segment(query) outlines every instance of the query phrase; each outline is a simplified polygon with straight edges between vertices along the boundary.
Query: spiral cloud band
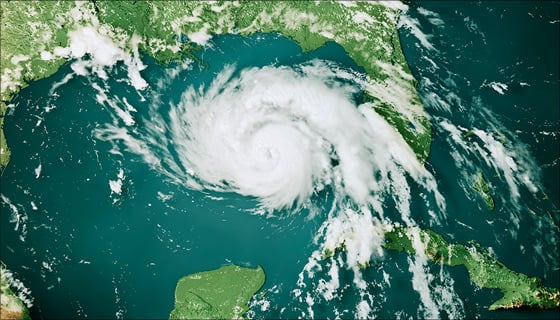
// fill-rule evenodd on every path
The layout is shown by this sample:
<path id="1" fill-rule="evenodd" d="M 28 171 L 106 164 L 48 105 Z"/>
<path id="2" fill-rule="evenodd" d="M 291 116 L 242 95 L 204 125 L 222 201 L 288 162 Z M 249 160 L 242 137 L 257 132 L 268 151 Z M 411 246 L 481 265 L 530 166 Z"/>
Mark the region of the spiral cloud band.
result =
<path id="1" fill-rule="evenodd" d="M 195 190 L 234 193 L 255 198 L 261 205 L 253 211 L 271 213 L 275 216 L 300 212 L 303 207 L 314 209 L 318 203 L 324 219 L 313 241 L 319 245 L 300 274 L 295 296 L 307 287 L 306 279 L 313 279 L 320 268 L 321 257 L 340 248 L 345 248 L 345 261 L 330 261 L 334 275 L 341 266 L 354 272 L 353 282 L 365 299 L 373 298 L 359 268 L 383 256 L 384 234 L 396 219 L 408 226 L 416 225 L 411 210 L 412 188 L 421 188 L 420 201 L 431 207 L 434 203 L 438 209 L 429 211 L 431 221 L 437 222 L 445 212 L 445 201 L 438 190 L 436 180 L 420 162 L 402 137 L 385 119 L 375 112 L 371 103 L 360 103 L 360 96 L 369 89 L 367 77 L 331 62 L 315 60 L 301 65 L 255 67 L 238 70 L 235 66 L 225 66 L 207 86 L 184 86 L 183 76 L 191 65 L 184 64 L 167 71 L 165 77 L 146 94 L 152 104 L 143 116 L 130 114 L 136 110 L 116 95 L 111 98 L 98 86 L 100 100 L 109 110 L 114 121 L 94 130 L 98 140 L 112 142 L 114 154 L 134 153 L 138 155 L 155 170 L 180 187 Z M 426 262 L 420 259 L 411 262 L 417 288 L 427 288 L 430 280 L 425 272 Z M 319 281 L 316 288 L 331 298 L 339 286 L 335 276 L 330 283 Z M 331 199 L 327 204 L 315 197 L 324 188 Z M 175 99 L 168 95 L 177 91 L 177 85 L 183 93 Z M 428 295 L 423 304 L 434 305 Z M 447 295 L 455 297 L 455 293 L 445 291 Z M 365 308 L 360 314 L 370 313 Z M 422 246 L 418 240 L 414 246 Z"/>
<path id="2" fill-rule="evenodd" d="M 329 185 L 341 199 L 348 198 L 358 204 L 372 204 L 376 191 L 389 191 L 397 176 L 402 176 L 406 172 L 416 180 L 427 174 L 410 148 L 396 131 L 366 103 L 357 106 L 356 97 L 365 89 L 365 76 L 344 69 L 333 63 L 316 60 L 309 63 L 292 67 L 276 67 L 248 68 L 236 72 L 235 66 L 226 66 L 208 87 L 187 87 L 178 103 L 171 103 L 167 113 L 161 104 L 155 103 L 143 128 L 138 128 L 114 124 L 98 130 L 98 137 L 103 140 L 122 140 L 129 150 L 144 156 L 145 160 L 173 179 L 195 189 L 237 193 L 258 198 L 264 209 L 273 210 L 300 206 L 314 193 Z"/>
<path id="3" fill-rule="evenodd" d="M 203 188 L 221 191 L 233 191 L 244 195 L 257 197 L 263 206 L 270 209 L 279 209 L 303 203 L 314 192 L 329 184 L 359 203 L 366 202 L 372 190 L 376 189 L 375 170 L 386 170 L 390 156 L 390 149 L 396 149 L 403 154 L 400 159 L 414 158 L 414 154 L 396 133 L 367 104 L 356 108 L 353 96 L 360 91 L 359 83 L 349 83 L 343 80 L 351 78 L 349 73 L 334 66 L 317 61 L 297 68 L 277 67 L 249 68 L 242 71 L 234 78 L 234 66 L 226 67 L 206 90 L 189 87 L 183 94 L 180 103 L 170 108 L 168 129 L 172 146 L 177 154 L 181 165 Z M 387 146 L 396 141 L 398 148 Z"/>

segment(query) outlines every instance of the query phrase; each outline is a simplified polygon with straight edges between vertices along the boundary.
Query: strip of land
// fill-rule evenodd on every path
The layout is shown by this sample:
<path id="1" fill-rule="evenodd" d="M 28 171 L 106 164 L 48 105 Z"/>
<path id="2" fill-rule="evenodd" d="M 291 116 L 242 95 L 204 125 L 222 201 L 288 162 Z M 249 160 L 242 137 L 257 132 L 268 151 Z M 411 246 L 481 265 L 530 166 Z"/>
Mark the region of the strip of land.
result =
<path id="1" fill-rule="evenodd" d="M 497 288 L 503 293 L 503 297 L 490 305 L 488 310 L 507 309 L 513 309 L 523 307 L 528 307 L 546 309 L 560 308 L 560 289 L 543 286 L 540 279 L 516 272 L 510 269 L 477 246 L 470 246 L 448 243 L 442 236 L 431 230 L 420 230 L 416 228 L 409 228 L 397 227 L 385 234 L 387 241 L 385 245 L 386 249 L 406 252 L 412 254 L 418 253 L 413 244 L 414 234 L 418 233 L 424 248 L 424 254 L 433 261 L 450 266 L 464 266 L 468 271 L 471 281 L 481 288 Z"/>

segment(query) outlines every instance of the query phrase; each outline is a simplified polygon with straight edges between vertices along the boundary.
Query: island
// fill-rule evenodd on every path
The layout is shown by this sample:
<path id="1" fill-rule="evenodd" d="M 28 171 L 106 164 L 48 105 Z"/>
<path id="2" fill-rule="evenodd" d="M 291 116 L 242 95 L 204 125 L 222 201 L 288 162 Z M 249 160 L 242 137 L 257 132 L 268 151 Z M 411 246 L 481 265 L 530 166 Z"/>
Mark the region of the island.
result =
<path id="1" fill-rule="evenodd" d="M 263 270 L 259 265 L 257 268 L 247 268 L 234 265 L 227 265 L 215 270 L 201 272 L 189 275 L 182 278 L 178 281 L 175 292 L 175 309 L 172 310 L 169 317 L 171 319 L 237 319 L 242 317 L 247 311 L 250 300 L 254 295 L 263 285 L 265 281 L 265 274 Z"/>
<path id="2" fill-rule="evenodd" d="M 551 309 L 560 307 L 560 289 L 544 287 L 539 278 L 528 276 L 511 270 L 474 243 L 470 246 L 449 243 L 439 234 L 431 230 L 422 230 L 415 228 L 396 227 L 384 234 L 387 241 L 384 245 L 386 249 L 400 251 L 412 254 L 417 253 L 413 244 L 414 234 L 418 234 L 424 249 L 423 253 L 432 261 L 450 266 L 463 266 L 467 269 L 471 281 L 481 288 L 497 288 L 503 293 L 503 297 L 489 306 L 489 310 L 506 309 L 512 309 L 524 307 Z"/>
<path id="3" fill-rule="evenodd" d="M 228 34 L 250 35 L 259 32 L 280 34 L 291 39 L 301 46 L 302 51 L 312 51 L 331 41 L 341 45 L 347 53 L 367 74 L 367 91 L 364 99 L 398 131 L 413 150 L 420 161 L 424 162 L 428 156 L 431 142 L 431 127 L 416 89 L 416 84 L 400 46 L 397 27 L 398 14 L 403 5 L 398 2 L 257 1 L 186 1 L 63 1 L 13 2 L 1 1 L 0 6 L 2 26 L 0 60 L 0 175 L 9 163 L 11 152 L 9 148 L 10 137 L 5 137 L 3 127 L 5 116 L 14 106 L 11 102 L 18 92 L 34 81 L 51 76 L 65 63 L 87 56 L 96 63 L 104 67 L 120 62 L 125 63 L 132 78 L 137 80 L 134 84 L 140 91 L 147 85 L 141 77 L 142 64 L 140 57 L 145 55 L 154 58 L 158 63 L 167 64 L 190 58 L 215 35 Z M 172 316 L 184 316 L 181 302 L 190 294 L 181 295 L 181 281 L 178 286 L 180 300 Z M 200 300 L 194 303 L 207 313 L 219 304 L 214 301 L 211 308 Z M 235 312 L 242 314 L 243 308 Z"/>
<path id="4" fill-rule="evenodd" d="M 490 193 L 490 188 L 482 172 L 478 171 L 476 175 L 475 180 L 475 181 L 472 187 L 480 196 L 483 199 L 487 209 L 491 211 L 494 210 L 494 200 L 491 194 Z"/>
<path id="5" fill-rule="evenodd" d="M 259 32 L 281 34 L 298 43 L 304 51 L 314 50 L 329 42 L 337 42 L 367 75 L 367 86 L 364 99 L 398 131 L 422 163 L 428 158 L 431 144 L 431 126 L 416 90 L 416 83 L 401 49 L 397 25 L 399 12 L 403 5 L 395 1 L 376 2 L 276 1 L 75 1 L 1 1 L 0 105 L 0 175 L 10 160 L 9 137 L 4 136 L 3 123 L 13 98 L 31 82 L 53 75 L 64 63 L 87 56 L 94 62 L 107 68 L 121 61 L 127 66 L 135 87 L 140 91 L 147 86 L 141 76 L 143 65 L 140 58 L 146 54 L 162 64 L 173 63 L 191 57 L 215 35 L 224 34 L 250 35 Z M 490 306 L 491 310 L 526 306 L 544 308 L 557 308 L 560 300 L 558 289 L 543 287 L 537 279 L 512 271 L 495 259 L 472 246 L 448 244 L 441 236 L 430 230 L 417 230 L 425 246 L 425 254 L 434 261 L 451 266 L 465 265 L 473 282 L 482 288 L 499 288 L 505 296 Z M 263 285 L 266 276 L 261 268 L 251 269 L 232 265 L 215 270 L 192 274 L 179 280 L 175 293 L 175 308 L 169 318 L 238 318 L 247 311 L 249 300 Z M 410 238 L 411 229 L 396 227 L 386 233 L 385 249 L 416 253 Z M 25 318 L 28 314 L 2 277 L 2 312 L 21 310 L 18 317 Z M 482 194 L 488 208 L 493 207 L 488 186 L 482 175 L 478 175 L 474 189 Z M 100 53 L 98 44 L 111 50 Z M 334 254 L 326 251 L 325 257 Z"/>

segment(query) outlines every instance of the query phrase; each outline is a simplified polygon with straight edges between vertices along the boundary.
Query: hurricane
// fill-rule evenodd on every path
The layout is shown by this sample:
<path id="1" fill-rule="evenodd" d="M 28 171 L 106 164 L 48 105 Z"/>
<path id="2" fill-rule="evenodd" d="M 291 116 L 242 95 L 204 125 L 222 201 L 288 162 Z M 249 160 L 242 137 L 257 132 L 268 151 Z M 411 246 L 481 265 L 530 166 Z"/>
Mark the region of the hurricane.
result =
<path id="1" fill-rule="evenodd" d="M 8 234 L 4 256 L 12 261 L 9 276 L 26 305 L 50 317 L 132 318 L 167 317 L 173 304 L 173 291 L 180 277 L 224 265 L 263 266 L 267 282 L 248 304 L 247 318 L 451 318 L 522 317 L 526 315 L 491 310 L 508 307 L 529 284 L 557 288 L 559 230 L 557 183 L 550 178 L 558 170 L 558 119 L 551 119 L 549 107 L 559 81 L 539 67 L 527 68 L 525 59 L 485 61 L 498 55 L 490 49 L 492 32 L 479 18 L 479 4 L 453 12 L 434 4 L 425 3 L 399 7 L 397 40 L 381 33 L 383 51 L 402 45 L 406 65 L 399 65 L 399 55 L 380 58 L 367 68 L 335 39 L 309 51 L 298 40 L 275 33 L 226 34 L 176 33 L 177 42 L 194 50 L 170 62 L 158 61 L 139 49 L 140 35 L 127 40 L 132 52 L 95 24 L 68 33 L 72 44 L 52 52 L 69 58 L 53 76 L 29 84 L 7 108 L 5 131 L 14 154 L 2 178 L 2 233 Z M 367 14 L 355 14 L 352 21 L 370 22 Z M 369 48 L 359 58 L 381 53 Z M 352 11 L 353 2 L 335 4 Z M 330 39 L 335 36 L 326 31 L 320 34 Z"/>
<path id="2" fill-rule="evenodd" d="M 111 114 L 112 121 L 95 129 L 96 139 L 112 143 L 112 153 L 123 155 L 127 153 L 135 154 L 163 177 L 180 188 L 216 193 L 235 193 L 256 199 L 257 203 L 248 213 L 274 216 L 278 219 L 295 214 L 306 214 L 309 220 L 320 211 L 325 219 L 314 238 L 319 245 L 300 277 L 312 277 L 321 255 L 344 248 L 347 256 L 344 263 L 333 261 L 334 267 L 353 268 L 360 293 L 373 299 L 359 269 L 383 255 L 384 232 L 391 229 L 395 220 L 412 227 L 417 225 L 411 213 L 411 188 L 419 188 L 425 192 L 421 200 L 425 206 L 438 208 L 429 212 L 430 219 L 437 223 L 445 214 L 445 201 L 437 188 L 437 182 L 395 128 L 376 112 L 370 102 L 364 102 L 363 97 L 368 88 L 366 75 L 331 61 L 315 59 L 305 63 L 292 66 L 268 66 L 239 69 L 234 65 L 225 65 L 208 85 L 182 85 L 180 73 L 191 69 L 189 62 L 168 70 L 154 91 L 145 93 L 153 101 L 145 117 L 131 116 L 130 108 L 117 96 L 108 98 L 100 85 L 92 86 L 100 91 L 97 96 Z M 179 84 L 184 89 L 176 101 L 167 101 L 166 88 Z M 422 268 L 426 261 L 412 261 L 421 283 L 427 281 Z M 325 202 L 320 199 L 321 193 L 330 198 L 328 214 L 324 213 Z M 367 316 L 367 310 L 362 310 L 361 316 Z M 456 297 L 442 304 L 455 302 Z"/>
<path id="3" fill-rule="evenodd" d="M 142 156 L 171 179 L 190 188 L 223 192 L 233 192 L 257 198 L 263 209 L 274 210 L 300 206 L 326 187 L 332 188 L 340 201 L 347 199 L 359 205 L 374 202 L 376 192 L 388 191 L 390 184 L 389 174 L 403 176 L 408 171 L 416 181 L 429 178 L 429 174 L 416 159 L 412 150 L 394 129 L 366 103 L 358 104 L 356 96 L 364 90 L 364 75 L 356 75 L 321 60 L 294 68 L 270 67 L 243 69 L 234 77 L 235 66 L 228 66 L 218 74 L 208 88 L 186 87 L 178 104 L 171 103 L 167 106 L 155 105 L 144 122 L 147 128 L 123 133 L 121 123 L 96 131 L 100 139 L 123 141 L 127 149 Z M 146 141 L 158 141 L 152 144 L 142 144 Z"/>

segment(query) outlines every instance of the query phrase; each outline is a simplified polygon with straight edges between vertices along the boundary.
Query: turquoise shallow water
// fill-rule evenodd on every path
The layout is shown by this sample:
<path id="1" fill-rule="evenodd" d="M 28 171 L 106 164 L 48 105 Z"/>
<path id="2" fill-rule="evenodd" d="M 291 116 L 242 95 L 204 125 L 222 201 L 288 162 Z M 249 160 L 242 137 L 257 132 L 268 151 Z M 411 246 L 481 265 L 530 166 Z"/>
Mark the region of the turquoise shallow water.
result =
<path id="1" fill-rule="evenodd" d="M 29 216 L 25 244 L 14 237 L 13 225 L 6 220 L 2 223 L 6 258 L 10 265 L 21 265 L 26 282 L 39 284 L 33 289 L 37 304 L 36 312 L 51 317 L 71 317 L 82 313 L 94 318 L 111 318 L 121 309 L 130 318 L 164 318 L 173 307 L 173 291 L 178 279 L 187 274 L 215 268 L 226 263 L 253 266 L 259 264 L 266 267 L 267 280 L 271 285 L 285 281 L 287 275 L 297 275 L 307 260 L 312 238 L 318 227 L 318 222 L 306 219 L 306 210 L 283 219 L 270 219 L 247 212 L 256 206 L 256 201 L 233 194 L 213 194 L 224 200 L 211 200 L 206 193 L 188 190 L 169 183 L 158 172 L 150 171 L 138 156 L 115 157 L 109 153 L 110 145 L 93 138 L 92 129 L 110 121 L 109 115 L 95 100 L 95 93 L 86 79 L 74 79 L 57 89 L 54 97 L 48 98 L 52 86 L 72 70 L 65 65 L 55 76 L 35 83 L 14 101 L 18 106 L 7 128 L 14 152 L 10 167 L 3 175 L 3 193 Z M 220 36 L 214 43 L 215 48 L 202 52 L 199 58 L 212 62 L 198 64 L 166 90 L 170 101 L 178 101 L 184 88 L 184 82 L 209 84 L 213 75 L 227 64 L 235 63 L 239 67 L 278 64 L 295 64 L 317 57 L 353 64 L 339 45 L 330 44 L 312 53 L 302 54 L 300 48 L 290 40 L 274 35 L 257 35 L 245 39 L 238 36 Z M 148 104 L 126 85 L 112 80 L 111 90 L 125 96 L 128 102 L 139 109 Z M 108 182 L 118 174 L 118 168 L 124 168 L 126 177 L 122 196 L 112 197 Z M 166 70 L 147 58 L 148 68 L 143 75 L 151 83 L 156 83 Z M 35 126 L 39 117 L 49 125 L 45 128 Z M 42 169 L 38 179 L 34 170 L 40 164 Z M 43 262 L 52 266 L 53 271 L 40 267 Z M 114 73 L 125 72 L 121 65 Z M 44 107 L 55 106 L 47 114 Z M 39 208 L 33 211 L 31 201 Z"/>
<path id="2" fill-rule="evenodd" d="M 153 170 L 135 152 L 112 153 L 115 145 L 97 138 L 95 132 L 113 121 L 113 111 L 98 102 L 92 84 L 99 84 L 111 99 L 122 96 L 139 111 L 134 116 L 139 132 L 151 122 L 149 107 L 160 96 L 162 111 L 179 102 L 181 94 L 188 85 L 210 84 L 225 65 L 235 63 L 237 70 L 270 65 L 293 66 L 317 58 L 334 61 L 346 68 L 361 72 L 338 45 L 331 44 L 304 55 L 293 41 L 274 35 L 257 35 L 249 37 L 225 36 L 214 37 L 211 48 L 199 52 L 191 70 L 183 70 L 168 86 L 140 95 L 120 79 L 126 78 L 126 68 L 117 65 L 106 83 L 95 77 L 75 77 L 50 93 L 51 87 L 72 71 L 68 64 L 52 77 L 32 83 L 13 102 L 17 107 L 6 119 L 5 132 L 13 151 L 12 161 L 2 177 L 1 257 L 32 292 L 34 318 L 166 318 L 173 306 L 173 291 L 180 276 L 233 263 L 249 266 L 263 265 L 268 277 L 264 288 L 270 307 L 263 311 L 258 304 L 251 309 L 256 317 L 277 318 L 311 317 L 306 302 L 299 302 L 292 291 L 312 251 L 319 246 L 312 241 L 326 216 L 334 196 L 328 188 L 312 197 L 313 207 L 275 213 L 281 217 L 269 217 L 252 213 L 258 201 L 232 193 L 200 192 L 170 181 L 163 173 Z M 435 222 L 428 210 L 437 210 L 432 201 L 423 201 L 424 190 L 411 181 L 411 216 L 420 226 L 441 232 L 450 242 L 461 243 L 474 239 L 513 270 L 544 278 L 545 285 L 559 287 L 557 246 L 559 233 L 552 225 L 558 223 L 560 122 L 558 112 L 558 25 L 558 4 L 543 3 L 483 4 L 462 3 L 453 7 L 439 2 L 416 3 L 407 13 L 429 35 L 435 50 L 423 47 L 406 26 L 401 28 L 401 42 L 413 73 L 419 81 L 419 91 L 433 124 L 434 136 L 432 150 L 426 166 L 436 179 L 439 191 L 445 197 L 447 216 Z M 369 302 L 378 318 L 421 317 L 422 300 L 412 286 L 407 255 L 387 251 L 384 258 L 373 262 L 362 275 L 374 300 Z M 442 123 L 503 134 L 521 172 L 536 173 L 549 200 L 521 185 L 518 204 L 512 203 L 505 172 L 477 155 L 474 145 L 483 145 L 479 137 L 472 138 L 465 150 L 453 142 Z M 497 290 L 479 289 L 469 282 L 465 268 L 443 268 L 448 276 L 432 281 L 432 289 L 451 288 L 463 302 L 458 315 L 469 318 L 556 318 L 559 311 L 485 311 L 488 305 L 501 296 Z M 333 317 L 336 309 L 344 318 L 354 318 L 356 305 L 365 299 L 353 284 L 353 271 L 342 268 L 338 271 L 342 294 L 328 301 L 315 288 L 320 279 L 329 279 L 329 263 L 325 261 L 323 271 L 315 271 L 315 279 L 303 278 L 315 303 L 313 317 Z M 480 169 L 490 181 L 496 202 L 496 210 L 490 213 L 469 186 L 467 178 Z M 176 66 L 158 66 L 147 56 L 143 77 L 153 86 Z M 110 193 L 109 180 L 116 181 L 121 168 L 124 176 L 121 195 Z M 385 214 L 392 220 L 402 222 L 394 204 L 387 200 Z M 489 85 L 493 82 L 508 84 L 503 96 Z M 434 275 L 441 274 L 440 265 L 428 264 L 427 269 Z M 441 310 L 441 317 L 453 315 L 450 310 Z M 345 253 L 339 253 L 336 257 L 345 260 Z M 385 274 L 390 278 L 390 285 L 385 284 Z M 439 27 L 435 17 L 445 22 Z M 352 97 L 360 102 L 360 92 Z M 464 167 L 458 159 L 467 159 Z M 19 223 L 13 219 L 19 212 Z"/>

